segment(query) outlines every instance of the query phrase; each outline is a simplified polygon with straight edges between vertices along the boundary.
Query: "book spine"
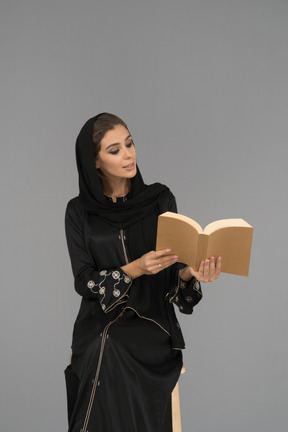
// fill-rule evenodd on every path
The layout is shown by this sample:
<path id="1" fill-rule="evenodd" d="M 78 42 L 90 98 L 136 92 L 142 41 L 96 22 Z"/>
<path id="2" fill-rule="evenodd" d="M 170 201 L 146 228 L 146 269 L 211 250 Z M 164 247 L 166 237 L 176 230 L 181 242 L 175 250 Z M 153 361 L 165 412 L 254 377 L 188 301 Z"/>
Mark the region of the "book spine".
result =
<path id="1" fill-rule="evenodd" d="M 209 239 L 209 237 L 207 234 L 203 233 L 199 233 L 198 244 L 197 256 L 196 261 L 196 267 L 194 270 L 198 271 L 201 261 L 206 260 L 204 259 L 209 258 L 207 255 Z"/>

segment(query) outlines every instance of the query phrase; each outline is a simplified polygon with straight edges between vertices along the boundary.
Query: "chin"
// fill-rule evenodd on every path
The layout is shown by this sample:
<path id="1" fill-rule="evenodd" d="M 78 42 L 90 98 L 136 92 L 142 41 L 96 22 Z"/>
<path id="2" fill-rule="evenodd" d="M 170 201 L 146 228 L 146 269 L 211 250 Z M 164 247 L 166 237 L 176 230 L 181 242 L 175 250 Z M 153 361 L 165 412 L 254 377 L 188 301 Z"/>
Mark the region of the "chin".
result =
<path id="1" fill-rule="evenodd" d="M 137 172 L 137 168 L 135 167 L 136 168 L 131 171 L 129 173 L 128 171 L 125 177 L 128 178 L 132 178 L 136 176 Z"/>
<path id="2" fill-rule="evenodd" d="M 134 171 L 130 174 L 129 178 L 132 178 L 136 176 L 137 172 L 137 168 L 135 166 L 135 170 L 132 170 Z"/>

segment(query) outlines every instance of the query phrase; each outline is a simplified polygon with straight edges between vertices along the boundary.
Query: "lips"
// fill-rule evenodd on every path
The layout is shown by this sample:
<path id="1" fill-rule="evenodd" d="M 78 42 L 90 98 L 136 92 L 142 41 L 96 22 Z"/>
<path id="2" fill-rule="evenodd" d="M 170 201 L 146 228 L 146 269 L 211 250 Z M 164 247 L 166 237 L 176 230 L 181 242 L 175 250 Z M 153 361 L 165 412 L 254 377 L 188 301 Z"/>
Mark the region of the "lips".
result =
<path id="1" fill-rule="evenodd" d="M 131 163 L 123 167 L 125 169 L 133 169 L 135 165 L 134 162 Z"/>

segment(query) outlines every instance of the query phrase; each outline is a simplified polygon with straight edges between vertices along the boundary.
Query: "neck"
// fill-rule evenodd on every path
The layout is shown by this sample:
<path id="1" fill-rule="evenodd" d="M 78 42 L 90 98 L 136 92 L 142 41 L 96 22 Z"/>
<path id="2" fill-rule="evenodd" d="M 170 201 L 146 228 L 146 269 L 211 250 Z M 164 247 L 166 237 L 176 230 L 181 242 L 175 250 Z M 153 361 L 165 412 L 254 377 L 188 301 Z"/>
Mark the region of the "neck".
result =
<path id="1" fill-rule="evenodd" d="M 116 197 L 121 197 L 127 195 L 127 194 L 130 190 L 130 188 L 131 184 L 130 179 L 121 179 L 113 181 L 110 180 L 110 178 L 108 182 L 105 178 L 102 178 L 103 193 L 107 196 L 111 197 L 116 200 Z"/>

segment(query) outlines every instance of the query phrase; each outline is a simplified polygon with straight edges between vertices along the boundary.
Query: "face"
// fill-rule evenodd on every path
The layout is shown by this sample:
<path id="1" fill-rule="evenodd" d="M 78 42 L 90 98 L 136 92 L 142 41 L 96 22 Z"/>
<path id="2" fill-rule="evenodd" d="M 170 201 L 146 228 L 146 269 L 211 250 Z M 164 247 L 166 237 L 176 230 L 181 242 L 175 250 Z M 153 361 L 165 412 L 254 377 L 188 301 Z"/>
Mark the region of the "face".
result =
<path id="1" fill-rule="evenodd" d="M 123 125 L 116 125 L 114 129 L 107 131 L 102 140 L 100 150 L 97 156 L 96 163 L 96 168 L 99 168 L 106 180 L 126 179 L 133 178 L 136 174 L 136 152 L 132 138 L 128 130 Z"/>

